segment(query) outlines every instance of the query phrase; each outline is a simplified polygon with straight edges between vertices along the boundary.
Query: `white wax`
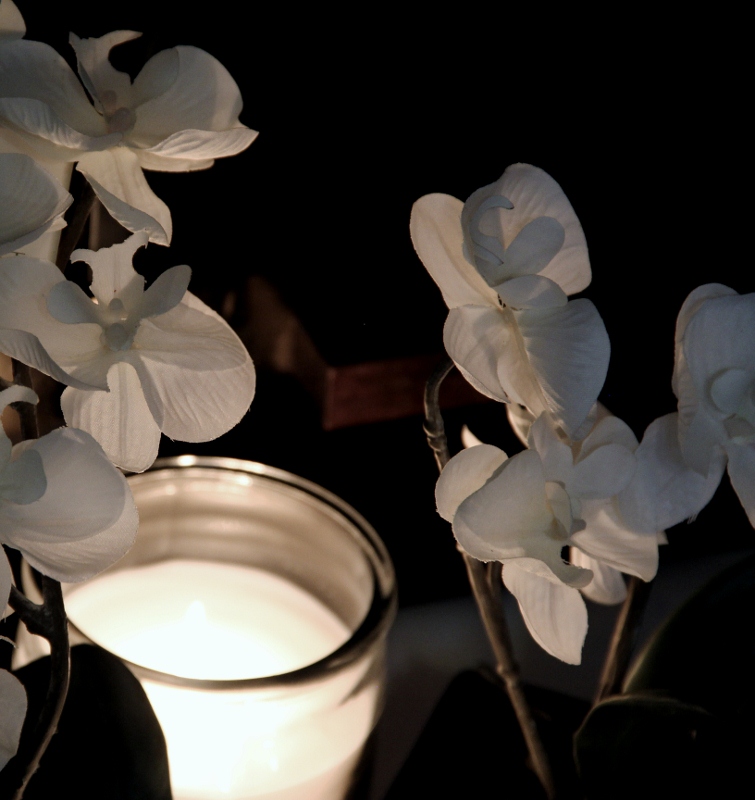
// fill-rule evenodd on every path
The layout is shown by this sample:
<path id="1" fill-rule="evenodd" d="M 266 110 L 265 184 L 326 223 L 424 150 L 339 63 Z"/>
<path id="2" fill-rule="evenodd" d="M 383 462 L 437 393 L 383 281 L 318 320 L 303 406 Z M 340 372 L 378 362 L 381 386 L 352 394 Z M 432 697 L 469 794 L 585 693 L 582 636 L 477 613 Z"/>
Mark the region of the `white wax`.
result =
<path id="1" fill-rule="evenodd" d="M 69 619 L 92 640 L 130 662 L 183 677 L 219 680 L 252 678 L 288 672 L 320 660 L 350 638 L 348 627 L 317 599 L 283 578 L 257 569 L 221 563 L 175 560 L 106 574 L 74 589 L 65 597 Z M 142 680 L 166 736 L 175 800 L 203 800 L 213 798 L 288 800 L 341 800 L 347 787 L 350 772 L 371 729 L 377 701 L 375 689 L 349 695 L 360 678 L 358 666 L 306 688 L 288 687 L 263 693 L 244 691 L 200 691 Z"/>
<path id="2" fill-rule="evenodd" d="M 69 618 L 97 643 L 126 660 L 159 671 L 190 678 L 224 680 L 255 678 L 289 672 L 320 660 L 348 640 L 350 632 L 337 616 L 310 594 L 281 577 L 262 570 L 223 563 L 175 560 L 119 571 L 94 580 L 76 589 L 65 599 Z"/>

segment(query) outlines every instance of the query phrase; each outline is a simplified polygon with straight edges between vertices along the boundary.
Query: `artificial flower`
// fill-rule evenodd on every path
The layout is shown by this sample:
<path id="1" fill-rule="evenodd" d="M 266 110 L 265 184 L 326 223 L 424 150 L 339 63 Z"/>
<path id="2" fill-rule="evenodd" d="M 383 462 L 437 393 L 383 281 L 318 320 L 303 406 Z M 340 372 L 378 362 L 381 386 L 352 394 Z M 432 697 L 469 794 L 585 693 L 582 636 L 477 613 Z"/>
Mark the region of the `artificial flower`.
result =
<path id="1" fill-rule="evenodd" d="M 587 612 L 578 590 L 592 580 L 592 571 L 564 562 L 561 551 L 572 543 L 572 535 L 580 526 L 572 516 L 570 499 L 559 483 L 546 480 L 541 459 L 535 451 L 527 450 L 508 459 L 503 451 L 489 445 L 479 445 L 462 451 L 452 458 L 441 473 L 436 490 L 438 512 L 450 522 L 460 547 L 471 556 L 482 561 L 498 561 L 503 563 L 503 581 L 517 598 L 526 624 L 536 641 L 551 654 L 569 663 L 580 663 L 581 649 L 587 629 Z"/>
<path id="2" fill-rule="evenodd" d="M 36 440 L 26 440 L 14 446 L 0 428 L 0 542 L 20 551 L 34 568 L 58 581 L 76 582 L 88 579 L 118 560 L 133 544 L 139 518 L 128 485 L 122 474 L 114 468 L 100 446 L 84 431 L 61 427 Z M 37 402 L 36 395 L 30 389 L 14 385 L 0 393 L 0 410 L 15 402 Z M 10 591 L 11 575 L 7 560 L 4 555 L 0 557 L 0 603 L 4 607 Z"/>
<path id="3" fill-rule="evenodd" d="M 27 155 L 12 153 L 8 154 L 2 153 L 0 157 L 0 256 L 25 248 L 37 241 L 49 231 L 59 230 L 65 225 L 62 215 L 73 199 L 59 183 Z M 36 337 L 28 332 L 9 328 L 9 321 L 0 314 L 0 352 L 31 365 L 61 382 L 83 388 L 91 388 L 88 384 L 73 378 L 60 368 L 50 357 Z"/>
<path id="4" fill-rule="evenodd" d="M 503 582 L 516 597 L 526 625 L 537 642 L 552 655 L 568 663 L 579 663 L 587 626 L 587 610 L 579 592 L 599 603 L 618 603 L 626 593 L 621 571 L 650 581 L 657 569 L 658 537 L 630 529 L 618 510 L 615 497 L 631 483 L 635 469 L 636 438 L 625 424 L 609 414 L 602 415 L 584 441 L 568 444 L 560 438 L 552 421 L 544 414 L 533 422 L 517 421 L 531 448 L 507 460 L 504 452 L 484 444 L 471 448 L 453 457 L 441 475 L 436 492 L 440 514 L 450 521 L 461 548 L 477 559 L 503 563 Z M 562 550 L 570 547 L 570 565 L 563 560 Z"/>
<path id="5" fill-rule="evenodd" d="M 191 272 L 187 266 L 173 267 L 157 278 L 145 292 L 145 279 L 134 271 L 131 262 L 135 251 L 148 243 L 146 233 L 137 233 L 124 242 L 98 251 L 76 250 L 71 259 L 85 261 L 92 269 L 91 299 L 75 284 L 66 280 L 54 266 L 43 261 L 20 257 L 0 262 L 0 320 L 36 335 L 57 364 L 78 380 L 107 392 L 69 387 L 62 394 L 61 405 L 67 424 L 90 432 L 117 466 L 137 473 L 148 468 L 156 458 L 161 431 L 173 439 L 190 442 L 210 441 L 232 428 L 248 410 L 254 393 L 255 371 L 244 345 L 222 318 L 187 290 Z"/>
<path id="6" fill-rule="evenodd" d="M 444 346 L 462 373 L 480 392 L 496 400 L 522 404 L 536 417 L 547 410 L 571 439 L 589 430 L 588 415 L 603 384 L 607 369 L 610 347 L 604 325 L 594 305 L 587 299 L 568 301 L 567 296 L 585 288 L 590 280 L 589 258 L 581 226 L 561 187 L 543 171 L 526 163 L 510 166 L 497 182 L 475 192 L 465 204 L 449 195 L 431 194 L 414 203 L 410 227 L 415 250 L 441 290 L 450 311 L 444 330 Z"/>
<path id="7" fill-rule="evenodd" d="M 706 284 L 694 290 L 685 301 L 677 318 L 674 374 L 672 384 L 678 400 L 678 412 L 656 420 L 647 431 L 641 447 L 646 475 L 644 486 L 651 512 L 665 516 L 672 525 L 695 515 L 707 504 L 715 491 L 725 468 L 751 523 L 755 527 L 755 293 L 741 295 L 722 284 Z"/>
<path id="8" fill-rule="evenodd" d="M 113 68 L 108 59 L 111 48 L 142 35 L 131 31 L 116 31 L 99 38 L 82 39 L 71 33 L 70 42 L 76 53 L 81 83 L 61 56 L 48 45 L 23 39 L 24 31 L 11 0 L 2 0 L 0 23 L 9 19 L 6 29 L 0 31 L 0 124 L 7 142 L 50 160 L 76 162 L 109 213 L 129 231 L 147 230 L 151 241 L 165 245 L 171 241 L 172 225 L 169 209 L 151 190 L 141 170 L 188 171 L 209 168 L 216 158 L 237 154 L 249 146 L 257 134 L 239 122 L 242 102 L 238 87 L 226 69 L 213 57 L 196 47 L 180 46 L 158 53 L 148 61 L 133 83 L 128 75 Z"/>

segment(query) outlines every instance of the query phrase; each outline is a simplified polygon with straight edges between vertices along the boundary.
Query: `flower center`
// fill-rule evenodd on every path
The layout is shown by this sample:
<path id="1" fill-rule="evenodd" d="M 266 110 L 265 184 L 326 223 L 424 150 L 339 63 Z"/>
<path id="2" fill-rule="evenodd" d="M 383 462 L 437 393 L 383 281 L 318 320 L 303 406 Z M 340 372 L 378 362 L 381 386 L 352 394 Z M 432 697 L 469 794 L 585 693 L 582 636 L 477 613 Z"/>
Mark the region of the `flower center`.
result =
<path id="1" fill-rule="evenodd" d="M 103 332 L 101 336 L 101 343 L 113 351 L 124 351 L 131 348 L 138 327 L 141 320 L 136 314 L 131 319 L 122 301 L 118 297 L 110 301 L 104 316 Z"/>
<path id="2" fill-rule="evenodd" d="M 112 90 L 108 90 L 103 92 L 99 99 L 102 105 L 105 120 L 107 127 L 108 133 L 116 133 L 129 131 L 134 127 L 136 120 L 136 115 L 132 110 L 124 106 L 119 105 L 116 93 Z"/>

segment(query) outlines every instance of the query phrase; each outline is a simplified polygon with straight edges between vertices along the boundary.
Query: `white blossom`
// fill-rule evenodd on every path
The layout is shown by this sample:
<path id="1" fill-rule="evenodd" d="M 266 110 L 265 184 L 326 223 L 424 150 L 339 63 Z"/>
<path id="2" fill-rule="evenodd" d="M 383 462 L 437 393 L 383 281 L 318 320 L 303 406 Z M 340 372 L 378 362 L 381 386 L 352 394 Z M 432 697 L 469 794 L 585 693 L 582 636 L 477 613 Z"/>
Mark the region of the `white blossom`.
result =
<path id="1" fill-rule="evenodd" d="M 141 170 L 182 171 L 205 169 L 217 158 L 237 154 L 249 146 L 257 134 L 239 122 L 242 102 L 238 87 L 226 69 L 214 58 L 196 47 L 180 46 L 155 54 L 132 82 L 128 75 L 113 68 L 108 59 L 111 48 L 142 35 L 131 31 L 116 31 L 99 38 L 82 39 L 71 33 L 70 42 L 77 55 L 80 82 L 62 57 L 47 44 L 25 40 L 11 1 L 3 0 L 0 29 L 0 125 L 5 139 L 14 147 L 53 161 L 78 162 L 77 169 L 83 173 L 110 214 L 130 231 L 147 230 L 151 241 L 165 245 L 171 241 L 172 225 L 169 209 L 151 190 Z"/>
<path id="2" fill-rule="evenodd" d="M 118 560 L 133 545 L 138 518 L 129 487 L 122 474 L 114 468 L 100 446 L 84 431 L 68 428 L 60 428 L 36 440 L 27 440 L 13 446 L 5 433 L 0 428 L 0 542 L 20 551 L 34 568 L 58 581 L 76 582 L 88 579 Z M 20 386 L 12 386 L 0 393 L 0 411 L 12 402 L 37 402 L 35 392 Z M 10 591 L 10 569 L 4 554 L 0 559 L 0 605 L 4 606 Z"/>
<path id="3" fill-rule="evenodd" d="M 75 379 L 100 391 L 69 387 L 63 393 L 61 405 L 67 424 L 90 432 L 117 466 L 137 472 L 147 469 L 156 458 L 161 431 L 173 439 L 190 442 L 210 441 L 233 427 L 247 411 L 254 393 L 255 373 L 251 359 L 238 337 L 221 317 L 187 290 L 191 271 L 187 266 L 177 266 L 160 275 L 145 292 L 145 279 L 134 271 L 131 261 L 136 250 L 147 243 L 146 233 L 137 233 L 124 242 L 98 251 L 76 250 L 71 259 L 86 261 L 93 271 L 92 299 L 48 262 L 20 257 L 0 262 L 0 316 L 9 326 L 29 331 L 37 336 L 55 362 Z"/>
<path id="4" fill-rule="evenodd" d="M 581 226 L 561 187 L 546 173 L 528 164 L 511 165 L 497 182 L 474 193 L 465 204 L 449 195 L 435 194 L 425 196 L 414 204 L 410 226 L 413 243 L 425 267 L 439 286 L 450 311 L 444 330 L 445 347 L 464 376 L 482 393 L 497 400 L 523 404 L 535 417 L 548 410 L 572 439 L 589 430 L 588 415 L 603 384 L 607 369 L 610 347 L 604 325 L 594 305 L 587 299 L 568 301 L 567 296 L 585 288 L 590 282 L 589 258 Z"/>
<path id="5" fill-rule="evenodd" d="M 644 483 L 636 490 L 646 498 L 646 515 L 661 521 L 668 527 L 695 515 L 711 500 L 725 469 L 751 523 L 755 527 L 755 293 L 741 295 L 722 284 L 706 284 L 694 290 L 685 301 L 677 319 L 674 375 L 672 385 L 678 400 L 678 412 L 661 417 L 649 426 L 638 451 Z"/>
<path id="6" fill-rule="evenodd" d="M 533 637 L 547 652 L 568 663 L 579 663 L 587 626 L 587 610 L 579 592 L 599 603 L 618 603 L 626 594 L 621 571 L 650 581 L 657 569 L 658 536 L 632 530 L 622 517 L 615 499 L 631 482 L 635 471 L 636 438 L 625 424 L 612 415 L 602 415 L 584 441 L 570 444 L 562 440 L 545 413 L 533 423 L 520 417 L 517 427 L 532 448 L 507 460 L 504 452 L 487 445 L 475 446 L 453 457 L 440 476 L 436 492 L 439 513 L 450 521 L 461 548 L 478 560 L 502 562 L 504 583 L 516 598 L 526 624 Z M 562 557 L 569 546 L 570 564 Z"/>

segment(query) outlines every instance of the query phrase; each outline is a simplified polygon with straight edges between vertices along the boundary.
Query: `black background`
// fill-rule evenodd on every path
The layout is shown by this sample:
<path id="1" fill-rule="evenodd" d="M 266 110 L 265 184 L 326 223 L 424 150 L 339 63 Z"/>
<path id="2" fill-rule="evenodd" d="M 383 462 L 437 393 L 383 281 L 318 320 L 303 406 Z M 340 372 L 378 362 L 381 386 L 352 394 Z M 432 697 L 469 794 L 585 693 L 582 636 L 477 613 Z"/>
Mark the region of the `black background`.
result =
<path id="1" fill-rule="evenodd" d="M 194 269 L 194 291 L 205 297 L 219 296 L 242 275 L 268 276 L 297 312 L 331 364 L 440 351 L 445 306 L 411 247 L 407 228 L 411 204 L 425 193 L 440 191 L 465 199 L 473 190 L 498 178 L 508 164 L 522 160 L 540 166 L 561 183 L 582 222 L 590 249 L 594 281 L 584 294 L 597 304 L 612 340 L 612 360 L 601 400 L 640 435 L 653 418 L 676 409 L 670 387 L 675 316 L 687 293 L 701 283 L 720 281 L 745 294 L 753 287 L 750 131 L 745 66 L 736 19 L 644 17 L 628 6 L 611 6 L 611 16 L 533 8 L 531 13 L 505 8 L 483 13 L 464 3 L 443 14 L 436 7 L 389 10 L 374 6 L 266 6 L 235 2 L 57 3 L 18 0 L 31 39 L 46 40 L 69 59 L 68 31 L 94 37 L 119 28 L 143 31 L 145 36 L 114 51 L 113 62 L 134 75 L 150 54 L 178 44 L 197 45 L 217 57 L 237 80 L 245 103 L 240 121 L 261 133 L 250 149 L 199 174 L 149 174 L 150 183 L 174 214 L 174 239 L 170 248 L 149 247 L 150 271 L 186 262 Z M 237 429 L 207 446 L 163 442 L 162 453 L 199 452 L 247 458 L 290 469 L 342 495 L 371 520 L 388 544 L 397 565 L 402 602 L 411 603 L 465 592 L 464 578 L 449 529 L 433 512 L 434 464 L 424 444 L 419 418 L 323 433 L 311 398 L 291 379 L 262 373 L 252 410 Z M 662 558 L 673 559 L 752 543 L 752 532 L 725 479 L 718 496 L 693 526 L 678 525 Z M 449 413 L 452 440 L 464 420 L 486 439 L 509 446 L 501 407 L 489 405 Z"/>

